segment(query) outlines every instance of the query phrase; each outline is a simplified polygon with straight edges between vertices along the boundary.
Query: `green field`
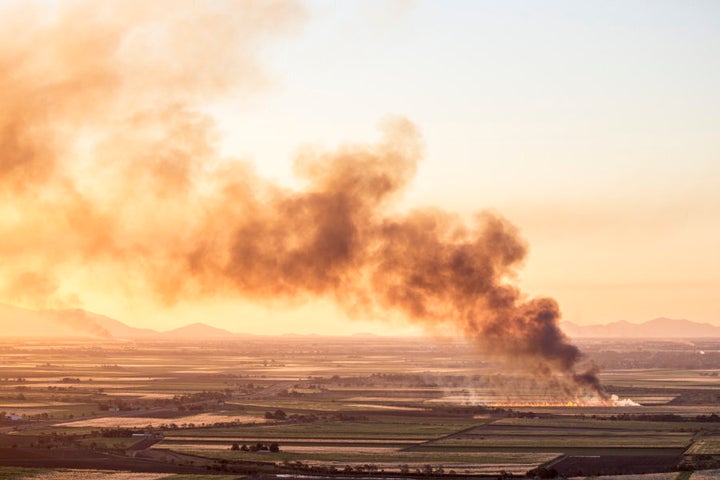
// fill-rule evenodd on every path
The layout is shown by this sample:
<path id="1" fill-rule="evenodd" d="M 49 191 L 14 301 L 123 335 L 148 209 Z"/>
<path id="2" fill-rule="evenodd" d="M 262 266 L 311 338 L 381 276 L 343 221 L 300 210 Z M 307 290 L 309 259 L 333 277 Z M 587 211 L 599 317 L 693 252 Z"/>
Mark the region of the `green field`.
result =
<path id="1" fill-rule="evenodd" d="M 720 436 L 715 436 L 711 437 L 704 437 L 697 440 L 687 449 L 685 453 L 691 455 L 720 455 Z"/>
<path id="2" fill-rule="evenodd" d="M 29 478 L 41 474 L 51 472 L 51 469 L 24 468 L 20 467 L 0 467 L 0 480 L 16 480 L 25 478 Z"/>
<path id="3" fill-rule="evenodd" d="M 720 430 L 720 423 L 689 422 L 676 422 L 620 420 L 584 418 L 580 418 L 566 415 L 552 418 L 505 418 L 497 420 L 493 425 L 503 426 L 534 427 L 565 428 L 596 430 L 600 431 L 607 430 L 617 430 L 635 432 L 651 432 L 655 431 L 678 432 L 690 432 L 711 429 Z"/>
<path id="4" fill-rule="evenodd" d="M 269 439 L 280 438 L 300 438 L 353 439 L 401 439 L 418 440 L 429 439 L 448 434 L 480 424 L 482 423 L 474 419 L 449 417 L 439 417 L 411 416 L 403 417 L 381 416 L 375 416 L 363 421 L 351 421 L 319 422 L 308 424 L 283 424 L 263 426 L 246 426 L 233 428 L 182 429 L 165 432 L 168 437 L 188 435 L 189 431 L 195 436 L 212 437 L 263 438 Z"/>
<path id="5" fill-rule="evenodd" d="M 536 464 L 556 458 L 558 453 L 488 452 L 407 452 L 397 451 L 384 454 L 342 453 L 323 453 L 320 447 L 318 453 L 295 454 L 283 452 L 275 453 L 261 453 L 235 452 L 228 449 L 216 450 L 190 450 L 178 449 L 184 453 L 189 453 L 203 457 L 250 461 L 254 462 L 319 461 L 323 462 L 372 464 L 385 463 L 393 464 L 404 463 L 421 463 L 456 464 L 461 463 L 484 464 Z"/>

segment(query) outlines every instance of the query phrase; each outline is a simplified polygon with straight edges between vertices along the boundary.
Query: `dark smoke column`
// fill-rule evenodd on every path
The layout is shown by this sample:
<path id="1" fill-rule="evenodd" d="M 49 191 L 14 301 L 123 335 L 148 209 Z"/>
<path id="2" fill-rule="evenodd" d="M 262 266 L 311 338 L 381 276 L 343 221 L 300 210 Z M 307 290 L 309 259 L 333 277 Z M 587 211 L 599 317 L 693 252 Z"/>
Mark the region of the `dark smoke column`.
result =
<path id="1" fill-rule="evenodd" d="M 539 375 L 559 393 L 553 401 L 577 401 L 589 396 L 602 401 L 607 399 L 593 368 L 582 372 L 577 372 L 577 364 L 583 358 L 580 350 L 570 343 L 559 327 L 560 312 L 556 302 L 549 298 L 526 299 L 516 287 L 509 283 L 516 267 L 525 257 L 526 249 L 515 228 L 505 220 L 488 214 L 480 214 L 471 228 L 443 212 L 431 211 L 411 214 L 405 218 L 386 220 L 380 230 L 378 247 L 373 266 L 374 289 L 384 306 L 402 309 L 415 322 L 435 324 L 445 322 L 454 324 L 470 339 L 484 351 L 502 357 L 507 363 L 533 375 Z"/>
<path id="2" fill-rule="evenodd" d="M 484 351 L 500 356 L 534 375 L 541 375 L 558 388 L 561 401 L 576 400 L 588 394 L 605 399 L 594 371 L 576 372 L 581 353 L 558 328 L 559 310 L 554 299 L 527 299 L 510 281 L 527 251 L 514 226 L 490 214 L 478 214 L 469 226 L 456 216 L 437 209 L 416 210 L 404 215 L 389 214 L 391 203 L 412 178 L 422 151 L 420 137 L 412 123 L 399 119 L 385 124 L 385 139 L 377 146 L 347 146 L 334 153 L 307 154 L 297 159 L 296 170 L 308 185 L 303 191 L 288 191 L 267 186 L 248 189 L 244 178 L 231 179 L 220 191 L 231 192 L 218 204 L 241 206 L 235 217 L 212 214 L 203 229 L 204 237 L 224 240 L 202 241 L 188 256 L 191 271 L 202 286 L 220 280 L 230 283 L 232 290 L 244 296 L 261 299 L 289 298 L 295 300 L 311 296 L 330 296 L 354 315 L 383 316 L 381 312 L 398 311 L 411 321 L 429 326 L 453 324 Z"/>

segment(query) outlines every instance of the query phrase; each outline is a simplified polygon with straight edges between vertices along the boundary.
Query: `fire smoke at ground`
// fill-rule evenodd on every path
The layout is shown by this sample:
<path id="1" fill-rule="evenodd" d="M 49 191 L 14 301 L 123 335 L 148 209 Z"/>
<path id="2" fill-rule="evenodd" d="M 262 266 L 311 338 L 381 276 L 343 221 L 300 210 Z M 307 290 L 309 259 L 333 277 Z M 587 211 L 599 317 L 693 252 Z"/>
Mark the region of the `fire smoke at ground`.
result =
<path id="1" fill-rule="evenodd" d="M 387 120 L 380 140 L 376 145 L 346 145 L 334 151 L 307 151 L 295 158 L 295 170 L 305 186 L 292 191 L 259 178 L 249 164 L 219 156 L 213 119 L 202 112 L 204 104 L 231 95 L 244 95 L 263 86 L 265 78 L 255 52 L 260 42 L 293 29 L 303 18 L 303 10 L 291 1 L 266 3 L 125 2 L 108 4 L 73 2 L 35 8 L 23 5 L 4 8 L 0 59 L 6 74 L 0 80 L 0 212 L 0 252 L 3 256 L 1 300 L 25 305 L 78 304 L 83 294 L 66 292 L 62 279 L 82 270 L 119 277 L 128 296 L 150 290 L 162 304 L 196 298 L 239 297 L 258 302 L 333 299 L 351 315 L 378 318 L 394 312 L 433 331 L 448 325 L 460 331 L 483 351 L 503 358 L 507 368 L 525 370 L 553 386 L 560 400 L 569 401 L 589 396 L 608 401 L 593 368 L 579 369 L 583 354 L 559 330 L 560 309 L 551 298 L 528 298 L 511 282 L 528 251 L 516 228 L 500 216 L 480 212 L 470 224 L 434 207 L 396 215 L 392 207 L 414 175 L 423 150 L 420 132 L 406 119 Z"/>

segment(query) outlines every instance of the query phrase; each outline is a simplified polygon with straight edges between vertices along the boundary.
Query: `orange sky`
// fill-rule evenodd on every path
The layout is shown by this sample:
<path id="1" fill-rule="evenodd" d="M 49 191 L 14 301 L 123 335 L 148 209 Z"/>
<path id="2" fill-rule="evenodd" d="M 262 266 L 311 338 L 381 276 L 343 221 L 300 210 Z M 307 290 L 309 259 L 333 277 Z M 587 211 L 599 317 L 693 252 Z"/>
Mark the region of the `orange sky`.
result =
<path id="1" fill-rule="evenodd" d="M 30 308 L 82 307 L 138 326 L 165 329 L 199 320 L 237 332 L 419 333 L 400 310 L 350 314 L 336 290 L 318 282 L 295 295 L 283 281 L 269 289 L 233 279 L 220 267 L 238 244 L 232 225 L 270 225 L 265 207 L 277 199 L 350 187 L 326 175 L 326 164 L 348 158 L 378 162 L 378 177 L 397 175 L 392 188 L 358 207 L 375 220 L 431 206 L 470 223 L 474 212 L 489 210 L 514 223 L 529 249 L 525 260 L 511 267 L 526 295 L 555 297 L 566 320 L 588 325 L 624 319 L 637 322 L 663 316 L 720 324 L 720 221 L 720 116 L 720 28 L 720 8 L 710 4 L 583 3 L 556 1 L 537 6 L 523 2 L 398 2 L 394 3 L 273 1 L 255 4 L 227 2 L 204 8 L 170 2 L 100 8 L 93 2 L 60 2 L 31 7 L 21 2 L 3 2 L 0 62 L 9 73 L 0 82 L 0 302 Z M 399 115 L 416 133 L 382 133 L 378 126 Z"/>

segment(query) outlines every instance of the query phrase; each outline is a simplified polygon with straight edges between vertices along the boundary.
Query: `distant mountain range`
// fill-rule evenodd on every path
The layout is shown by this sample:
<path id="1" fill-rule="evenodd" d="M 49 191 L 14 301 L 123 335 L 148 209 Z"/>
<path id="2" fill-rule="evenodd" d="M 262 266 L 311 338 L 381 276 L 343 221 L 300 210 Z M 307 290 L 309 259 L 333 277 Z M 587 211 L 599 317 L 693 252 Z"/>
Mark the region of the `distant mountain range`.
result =
<path id="1" fill-rule="evenodd" d="M 570 322 L 561 322 L 561 328 L 570 338 L 652 338 L 656 339 L 663 338 L 720 338 L 720 327 L 708 324 L 682 319 L 657 318 L 646 322 L 637 324 L 624 321 L 619 321 L 601 325 L 591 325 L 583 326 Z"/>
<path id="2" fill-rule="evenodd" d="M 51 337 L 74 338 L 121 339 L 161 339 L 175 340 L 235 338 L 249 335 L 235 333 L 201 323 L 195 323 L 171 330 L 162 332 L 150 329 L 132 327 L 112 318 L 80 309 L 54 310 L 32 310 L 0 304 L 0 338 L 47 338 Z M 638 324 L 622 321 L 601 325 L 591 325 L 583 326 L 570 322 L 561 322 L 561 328 L 570 338 L 643 338 L 647 339 L 670 338 L 720 338 L 720 327 L 708 324 L 679 319 L 657 318 L 646 322 Z M 358 338 L 375 336 L 372 334 L 354 334 Z"/>
<path id="3" fill-rule="evenodd" d="M 239 335 L 230 332 L 227 330 L 214 327 L 201 323 L 195 323 L 175 329 L 161 333 L 162 337 L 182 338 L 218 338 L 236 335 Z"/>
<path id="4" fill-rule="evenodd" d="M 240 336 L 231 332 L 200 323 L 196 323 L 165 332 L 160 332 L 152 329 L 131 327 L 119 321 L 106 316 L 79 309 L 61 310 L 41 310 L 37 311 L 4 305 L 0 305 L 0 336 L 14 338 L 45 338 L 52 337 L 75 338 L 120 339 L 203 339 Z"/>

